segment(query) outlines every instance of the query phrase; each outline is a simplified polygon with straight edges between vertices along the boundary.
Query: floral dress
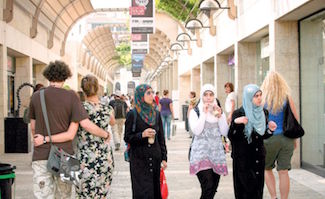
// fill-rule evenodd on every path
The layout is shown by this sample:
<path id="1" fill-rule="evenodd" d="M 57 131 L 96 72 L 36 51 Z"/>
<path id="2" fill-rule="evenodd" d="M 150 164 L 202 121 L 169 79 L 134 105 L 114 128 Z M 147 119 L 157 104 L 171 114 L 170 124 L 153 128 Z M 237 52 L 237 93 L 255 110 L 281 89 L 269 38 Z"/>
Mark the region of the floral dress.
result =
<path id="1" fill-rule="evenodd" d="M 84 129 L 79 126 L 78 135 L 78 151 L 77 155 L 80 162 L 81 171 L 80 178 L 80 185 L 77 189 L 77 193 L 80 198 L 103 199 L 108 197 L 109 189 L 111 184 L 114 165 L 113 155 L 111 146 L 105 142 L 103 138 L 95 136 L 91 134 Z M 113 109 L 109 106 L 102 104 L 96 106 L 88 102 L 83 102 L 84 107 L 88 113 L 90 120 L 98 126 L 103 129 L 107 129 L 110 119 L 110 115 L 113 114 Z"/>

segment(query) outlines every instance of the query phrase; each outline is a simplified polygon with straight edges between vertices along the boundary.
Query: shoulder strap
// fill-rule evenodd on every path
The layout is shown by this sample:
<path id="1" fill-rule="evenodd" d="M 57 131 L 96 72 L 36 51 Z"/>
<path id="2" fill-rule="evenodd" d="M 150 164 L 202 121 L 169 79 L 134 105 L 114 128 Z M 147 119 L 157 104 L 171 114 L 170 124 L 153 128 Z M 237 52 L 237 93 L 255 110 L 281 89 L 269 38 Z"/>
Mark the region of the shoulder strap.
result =
<path id="1" fill-rule="evenodd" d="M 156 131 L 159 132 L 159 127 L 160 129 L 159 124 L 159 116 L 160 112 L 158 111 L 156 111 L 156 129 L 157 127 Z"/>
<path id="2" fill-rule="evenodd" d="M 200 112 L 198 106 L 195 106 L 193 110 L 195 111 L 198 117 L 200 117 Z"/>
<path id="3" fill-rule="evenodd" d="M 133 115 L 133 119 L 132 128 L 132 132 L 135 132 L 136 128 L 137 113 L 135 108 L 132 109 Z"/>
<path id="4" fill-rule="evenodd" d="M 51 145 L 52 144 L 51 135 L 49 124 L 47 112 L 46 106 L 45 102 L 44 89 L 41 89 L 40 92 L 40 98 L 42 111 L 46 127 L 49 137 Z"/>
<path id="5" fill-rule="evenodd" d="M 220 108 L 222 108 L 221 105 L 221 104 L 218 98 L 216 98 L 217 104 Z"/>

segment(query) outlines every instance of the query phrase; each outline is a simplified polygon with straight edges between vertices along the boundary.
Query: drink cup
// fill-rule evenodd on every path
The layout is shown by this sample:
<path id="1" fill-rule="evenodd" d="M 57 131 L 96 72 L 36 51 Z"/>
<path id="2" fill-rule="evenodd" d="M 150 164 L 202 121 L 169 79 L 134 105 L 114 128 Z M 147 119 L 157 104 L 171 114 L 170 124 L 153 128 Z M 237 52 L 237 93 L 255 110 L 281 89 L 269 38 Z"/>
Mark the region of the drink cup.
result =
<path id="1" fill-rule="evenodd" d="M 149 137 L 148 140 L 149 145 L 150 144 L 154 144 L 155 140 L 155 136 L 153 137 Z M 153 133 L 156 133 L 155 130 L 152 130 Z"/>

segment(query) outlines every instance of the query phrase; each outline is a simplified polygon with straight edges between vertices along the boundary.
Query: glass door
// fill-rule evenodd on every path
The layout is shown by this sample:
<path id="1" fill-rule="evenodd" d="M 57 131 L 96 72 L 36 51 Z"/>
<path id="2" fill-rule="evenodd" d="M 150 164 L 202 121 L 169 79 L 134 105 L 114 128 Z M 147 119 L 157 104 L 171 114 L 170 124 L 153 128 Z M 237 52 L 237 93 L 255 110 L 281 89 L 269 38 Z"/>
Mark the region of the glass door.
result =
<path id="1" fill-rule="evenodd" d="M 302 139 L 302 146 L 301 150 L 302 162 L 303 167 L 325 177 L 325 130 L 325 63 L 324 65 L 325 57 L 325 11 L 322 11 L 299 22 L 300 30 L 300 54 L 301 94 L 301 123 L 305 130 L 305 135 Z"/>

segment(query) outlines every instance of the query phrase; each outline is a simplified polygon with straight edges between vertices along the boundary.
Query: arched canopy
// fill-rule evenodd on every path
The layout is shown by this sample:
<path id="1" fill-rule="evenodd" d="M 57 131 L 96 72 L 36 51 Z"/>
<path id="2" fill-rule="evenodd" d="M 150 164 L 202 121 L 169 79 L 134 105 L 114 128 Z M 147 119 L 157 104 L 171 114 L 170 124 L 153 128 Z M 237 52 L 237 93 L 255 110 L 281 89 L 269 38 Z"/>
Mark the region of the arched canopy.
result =
<path id="1" fill-rule="evenodd" d="M 86 48 L 90 50 L 91 54 L 95 56 L 100 62 L 102 65 L 108 69 L 110 68 L 114 57 L 118 56 L 117 55 L 115 51 L 115 46 L 109 26 L 98 26 L 86 35 L 83 40 L 83 44 L 87 47 Z"/>

